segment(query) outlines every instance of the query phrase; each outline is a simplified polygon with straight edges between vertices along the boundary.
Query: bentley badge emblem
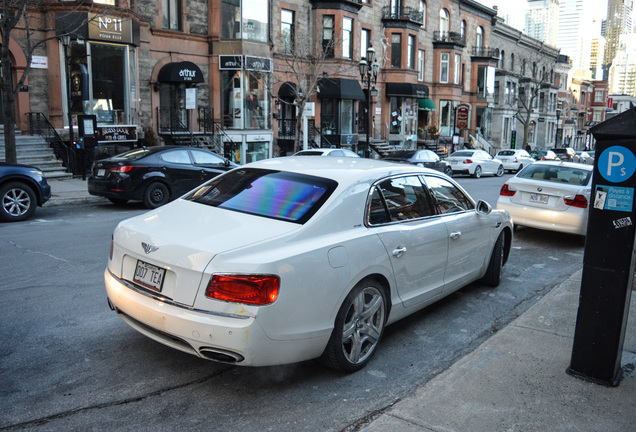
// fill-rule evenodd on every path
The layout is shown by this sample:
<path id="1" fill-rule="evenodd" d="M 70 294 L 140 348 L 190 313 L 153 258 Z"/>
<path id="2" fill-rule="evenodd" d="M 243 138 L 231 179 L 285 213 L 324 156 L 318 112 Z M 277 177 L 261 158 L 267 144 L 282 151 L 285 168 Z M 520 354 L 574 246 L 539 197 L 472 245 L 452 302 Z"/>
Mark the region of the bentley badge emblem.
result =
<path id="1" fill-rule="evenodd" d="M 542 192 L 542 188 L 540 187 L 538 187 L 537 190 L 538 192 Z"/>
<path id="2" fill-rule="evenodd" d="M 151 244 L 145 243 L 146 242 L 141 242 L 142 247 L 144 250 L 146 254 L 148 254 L 157 250 L 158 250 L 158 247 Z"/>

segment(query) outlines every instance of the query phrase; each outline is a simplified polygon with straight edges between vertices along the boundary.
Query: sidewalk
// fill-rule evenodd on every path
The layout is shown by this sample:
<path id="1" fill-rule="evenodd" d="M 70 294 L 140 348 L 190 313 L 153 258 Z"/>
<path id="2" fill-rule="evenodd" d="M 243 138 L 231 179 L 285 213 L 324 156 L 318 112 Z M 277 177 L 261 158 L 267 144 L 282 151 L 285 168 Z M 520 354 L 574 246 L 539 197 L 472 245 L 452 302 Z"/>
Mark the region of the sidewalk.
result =
<path id="1" fill-rule="evenodd" d="M 109 201 L 102 197 L 93 196 L 88 193 L 86 180 L 82 180 L 81 178 L 76 178 L 60 180 L 52 179 L 47 179 L 47 181 L 51 187 L 52 193 L 51 199 L 43 205 L 47 207 L 74 204 L 97 203 L 105 203 Z"/>
<path id="2" fill-rule="evenodd" d="M 397 403 L 370 424 L 358 429 L 366 432 L 409 431 L 443 432 L 550 431 L 623 432 L 636 430 L 636 299 L 633 295 L 622 357 L 624 376 L 618 387 L 609 388 L 572 377 L 565 372 L 570 362 L 580 287 L 580 271 L 552 291 L 525 313 L 469 354 L 407 398 Z"/>

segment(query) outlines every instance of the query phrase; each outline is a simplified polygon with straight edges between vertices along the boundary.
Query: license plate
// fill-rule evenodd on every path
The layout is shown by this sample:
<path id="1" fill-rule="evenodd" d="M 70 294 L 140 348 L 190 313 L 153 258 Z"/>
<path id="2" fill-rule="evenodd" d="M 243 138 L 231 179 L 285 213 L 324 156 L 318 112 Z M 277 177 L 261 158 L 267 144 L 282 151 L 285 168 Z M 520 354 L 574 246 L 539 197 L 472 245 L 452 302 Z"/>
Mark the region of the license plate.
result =
<path id="1" fill-rule="evenodd" d="M 459 161 L 451 160 L 451 164 L 454 165 L 458 164 Z"/>
<path id="2" fill-rule="evenodd" d="M 530 197 L 530 202 L 535 203 L 547 204 L 548 202 L 549 196 L 544 194 L 531 194 Z"/>
<path id="3" fill-rule="evenodd" d="M 156 291 L 161 292 L 164 278 L 166 270 L 140 260 L 138 259 L 133 279 L 133 282 Z"/>
<path id="4" fill-rule="evenodd" d="M 99 177 L 101 177 L 105 176 L 105 169 L 99 169 L 97 173 L 98 178 Z"/>

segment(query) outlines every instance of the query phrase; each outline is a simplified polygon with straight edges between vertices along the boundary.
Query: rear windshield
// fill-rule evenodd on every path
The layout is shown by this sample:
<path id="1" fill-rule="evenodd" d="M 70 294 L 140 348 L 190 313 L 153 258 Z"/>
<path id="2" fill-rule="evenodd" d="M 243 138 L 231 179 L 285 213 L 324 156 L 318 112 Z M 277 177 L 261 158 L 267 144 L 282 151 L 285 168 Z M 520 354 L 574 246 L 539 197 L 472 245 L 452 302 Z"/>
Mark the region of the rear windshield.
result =
<path id="1" fill-rule="evenodd" d="M 299 223 L 304 223 L 318 210 L 336 188 L 337 182 L 329 179 L 301 174 L 259 169 L 237 169 L 217 178 L 211 183 L 200 187 L 188 195 L 185 199 L 211 206 L 264 217 Z"/>
<path id="2" fill-rule="evenodd" d="M 473 156 L 474 151 L 459 151 L 451 154 L 452 157 L 456 156 L 461 157 L 468 157 Z"/>
<path id="3" fill-rule="evenodd" d="M 118 159 L 128 161 L 134 161 L 142 158 L 146 156 L 150 153 L 147 149 L 142 148 L 140 149 L 134 149 L 120 154 L 112 157 L 112 159 Z"/>
<path id="4" fill-rule="evenodd" d="M 592 170 L 585 170 L 574 167 L 547 165 L 540 165 L 535 163 L 522 170 L 517 176 L 521 178 L 547 181 L 561 183 L 566 183 L 581 186 L 587 185 L 592 174 Z"/>
<path id="5" fill-rule="evenodd" d="M 506 150 L 504 151 L 500 151 L 498 154 L 498 156 L 511 156 L 515 155 L 515 152 L 510 150 Z"/>

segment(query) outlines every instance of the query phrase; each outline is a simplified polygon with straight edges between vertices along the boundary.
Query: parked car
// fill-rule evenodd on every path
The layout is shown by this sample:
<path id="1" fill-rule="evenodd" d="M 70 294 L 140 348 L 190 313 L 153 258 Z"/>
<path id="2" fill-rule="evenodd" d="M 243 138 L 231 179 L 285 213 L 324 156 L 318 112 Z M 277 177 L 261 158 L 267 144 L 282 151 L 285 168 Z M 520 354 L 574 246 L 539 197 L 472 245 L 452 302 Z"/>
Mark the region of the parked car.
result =
<path id="1" fill-rule="evenodd" d="M 147 148 L 139 148 L 105 159 L 99 160 L 93 163 L 88 181 L 88 192 L 92 195 L 105 197 L 115 204 L 123 204 L 130 200 L 142 201 L 147 208 L 156 208 L 180 196 L 212 178 L 233 168 L 237 165 L 211 151 L 203 149 L 186 147 L 160 146 Z"/>
<path id="2" fill-rule="evenodd" d="M 19 164 L 14 164 L 0 161 L 0 221 L 9 222 L 26 220 L 32 216 L 36 210 L 36 206 L 41 206 L 51 198 L 51 189 L 43 172 L 37 167 Z"/>
<path id="3" fill-rule="evenodd" d="M 468 174 L 476 178 L 480 178 L 482 174 L 492 174 L 501 177 L 504 173 L 504 167 L 502 161 L 494 158 L 487 152 L 483 150 L 470 149 L 457 151 L 446 158 L 446 161 L 450 163 L 454 174 Z"/>
<path id="4" fill-rule="evenodd" d="M 502 186 L 497 204 L 498 209 L 507 210 L 511 215 L 515 225 L 527 226 L 535 228 L 581 235 L 586 235 L 592 179 L 593 166 L 559 161 L 538 161 L 525 168 L 514 177 L 510 179 Z"/>
<path id="5" fill-rule="evenodd" d="M 315 149 L 302 150 L 294 154 L 294 156 L 322 156 L 345 157 L 361 157 L 353 151 L 347 149 L 329 148 L 313 148 Z"/>
<path id="6" fill-rule="evenodd" d="M 474 281 L 497 287 L 512 244 L 512 226 L 507 212 L 494 210 L 484 201 L 475 202 L 456 182 L 439 172 L 420 167 L 368 159 L 343 159 L 337 164 L 326 158 L 290 157 L 257 161 L 223 174 L 164 207 L 122 222 L 115 229 L 104 279 L 110 305 L 128 325 L 156 341 L 202 358 L 244 366 L 276 365 L 320 358 L 326 365 L 347 373 L 364 368 L 375 352 L 386 325 L 399 320 Z"/>
<path id="7" fill-rule="evenodd" d="M 574 158 L 574 162 L 588 164 L 593 165 L 595 156 L 594 155 L 594 151 L 576 151 L 576 154 Z"/>
<path id="8" fill-rule="evenodd" d="M 425 149 L 419 150 L 400 150 L 391 152 L 382 160 L 393 162 L 405 163 L 433 169 L 444 173 L 449 176 L 452 176 L 452 169 L 450 163 L 442 159 L 433 151 Z"/>
<path id="9" fill-rule="evenodd" d="M 552 151 L 556 154 L 559 159 L 564 161 L 573 162 L 575 158 L 576 154 L 576 153 L 573 148 L 568 147 L 564 147 L 566 148 L 553 148 Z"/>
<path id="10" fill-rule="evenodd" d="M 531 152 L 531 156 L 536 160 L 560 160 L 557 155 L 553 151 L 549 150 L 535 150 Z"/>
<path id="11" fill-rule="evenodd" d="M 505 170 L 518 172 L 526 166 L 530 165 L 535 161 L 533 157 L 525 150 L 521 149 L 509 149 L 505 150 L 501 150 L 496 154 L 495 158 L 501 160 L 503 164 Z"/>

